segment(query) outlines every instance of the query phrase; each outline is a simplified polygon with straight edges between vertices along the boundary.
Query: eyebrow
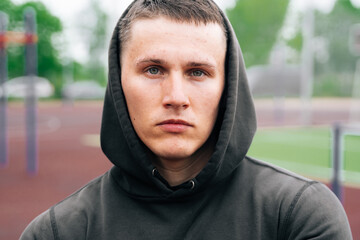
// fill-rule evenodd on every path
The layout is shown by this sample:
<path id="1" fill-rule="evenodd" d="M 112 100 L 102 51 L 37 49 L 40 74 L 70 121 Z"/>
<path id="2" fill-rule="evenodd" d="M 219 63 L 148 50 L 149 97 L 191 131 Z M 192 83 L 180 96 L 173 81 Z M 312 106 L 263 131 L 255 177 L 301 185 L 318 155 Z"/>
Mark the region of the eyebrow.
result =
<path id="1" fill-rule="evenodd" d="M 145 59 L 140 59 L 136 61 L 136 65 L 140 65 L 146 63 L 151 63 L 163 65 L 164 64 L 166 65 L 168 62 L 165 61 L 160 59 L 150 58 L 143 58 Z M 187 67 L 204 67 L 212 69 L 216 68 L 215 65 L 210 63 L 204 62 L 198 61 L 200 62 L 194 61 L 192 61 L 186 64 Z"/>
<path id="2" fill-rule="evenodd" d="M 149 58 L 151 59 L 145 58 L 144 59 L 140 59 L 136 61 L 136 65 L 138 65 L 146 63 L 150 63 L 161 64 L 159 65 L 163 64 L 166 64 L 166 62 L 160 59 L 155 59 Z"/>
<path id="3" fill-rule="evenodd" d="M 191 62 L 187 64 L 187 66 L 192 67 L 202 67 L 211 68 L 211 69 L 215 68 L 215 65 L 209 63 L 199 62 Z"/>

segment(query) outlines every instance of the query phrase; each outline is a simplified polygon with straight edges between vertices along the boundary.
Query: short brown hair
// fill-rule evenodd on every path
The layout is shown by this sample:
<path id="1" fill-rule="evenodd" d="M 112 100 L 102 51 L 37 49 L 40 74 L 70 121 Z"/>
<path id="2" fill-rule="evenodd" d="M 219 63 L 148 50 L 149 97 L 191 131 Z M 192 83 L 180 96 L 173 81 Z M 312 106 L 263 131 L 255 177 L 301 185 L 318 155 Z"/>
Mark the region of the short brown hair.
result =
<path id="1" fill-rule="evenodd" d="M 218 23 L 223 30 L 226 38 L 227 36 L 227 32 L 221 11 L 215 3 L 211 0 L 137 0 L 130 5 L 119 22 L 119 39 L 122 45 L 121 48 L 123 48 L 124 44 L 129 40 L 131 27 L 133 22 L 138 19 L 152 19 L 161 16 L 163 16 L 179 22 L 185 22 L 198 24 L 203 23 L 205 24 L 210 23 Z"/>

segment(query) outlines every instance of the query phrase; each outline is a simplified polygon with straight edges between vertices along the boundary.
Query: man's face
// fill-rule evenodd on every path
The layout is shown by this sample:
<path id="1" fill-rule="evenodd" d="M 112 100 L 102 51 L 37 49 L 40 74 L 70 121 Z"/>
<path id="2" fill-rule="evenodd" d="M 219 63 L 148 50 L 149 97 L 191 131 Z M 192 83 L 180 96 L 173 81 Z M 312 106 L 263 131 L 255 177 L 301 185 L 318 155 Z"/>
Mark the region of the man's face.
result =
<path id="1" fill-rule="evenodd" d="M 145 19 L 137 20 L 132 26 L 131 35 L 121 55 L 121 81 L 132 123 L 137 134 L 146 146 L 161 159 L 174 160 L 189 159 L 209 138 L 217 118 L 219 102 L 224 88 L 224 74 L 226 46 L 225 36 L 219 24 L 203 24 L 181 23 L 160 17 L 155 19 Z"/>

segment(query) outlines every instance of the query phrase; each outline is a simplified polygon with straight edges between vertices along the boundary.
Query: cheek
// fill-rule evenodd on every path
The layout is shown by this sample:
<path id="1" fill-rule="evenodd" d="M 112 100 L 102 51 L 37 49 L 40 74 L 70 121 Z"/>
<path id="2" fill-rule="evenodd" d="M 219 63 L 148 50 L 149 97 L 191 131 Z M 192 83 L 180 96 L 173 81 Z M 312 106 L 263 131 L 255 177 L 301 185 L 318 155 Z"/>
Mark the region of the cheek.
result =
<path id="1" fill-rule="evenodd" d="M 198 113 L 200 114 L 197 116 L 201 118 L 197 119 L 202 123 L 203 129 L 206 131 L 211 131 L 214 125 L 217 118 L 219 106 L 219 104 L 221 96 L 221 92 L 217 91 L 216 91 L 209 93 L 211 92 L 204 93 L 202 97 L 201 98 L 201 102 L 198 102 L 197 105 L 199 109 L 198 108 Z"/>
<path id="2" fill-rule="evenodd" d="M 208 112 L 208 116 L 209 115 L 217 114 L 217 111 L 219 107 L 220 99 L 222 95 L 223 89 L 223 85 L 221 84 L 216 84 L 206 92 L 204 93 L 202 98 L 204 109 L 208 109 L 204 112 Z"/>
<path id="3" fill-rule="evenodd" d="M 142 82 L 135 78 L 129 79 L 124 79 L 122 85 L 125 97 L 130 118 L 133 125 L 138 134 L 138 135 L 142 135 L 141 133 L 147 125 L 153 122 L 153 118 L 155 110 L 154 106 L 156 105 L 155 100 L 156 102 L 156 90 L 145 86 Z"/>
<path id="4" fill-rule="evenodd" d="M 213 98 L 214 99 L 209 99 L 208 104 L 204 110 L 206 109 L 205 113 L 207 118 L 207 121 L 212 124 L 215 122 L 218 114 L 219 105 L 219 101 L 218 101 Z"/>
<path id="5" fill-rule="evenodd" d="M 130 116 L 131 120 L 134 121 L 138 118 L 137 114 L 142 113 L 139 111 L 141 104 L 141 93 L 134 81 L 130 82 L 130 79 L 124 78 L 122 80 L 122 86 L 126 101 L 127 106 Z"/>

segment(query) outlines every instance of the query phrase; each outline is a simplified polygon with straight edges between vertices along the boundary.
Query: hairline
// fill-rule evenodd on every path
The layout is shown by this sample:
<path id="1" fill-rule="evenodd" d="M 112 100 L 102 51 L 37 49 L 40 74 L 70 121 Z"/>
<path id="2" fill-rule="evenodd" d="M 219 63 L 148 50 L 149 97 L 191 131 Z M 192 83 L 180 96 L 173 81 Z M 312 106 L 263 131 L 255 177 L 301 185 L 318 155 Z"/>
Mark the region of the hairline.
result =
<path id="1" fill-rule="evenodd" d="M 171 21 L 175 23 L 181 24 L 185 23 L 186 24 L 193 24 L 196 26 L 204 25 L 205 26 L 209 24 L 211 24 L 218 25 L 222 31 L 225 43 L 227 39 L 227 31 L 225 30 L 225 26 L 215 21 L 203 21 L 191 19 L 180 19 L 163 14 L 157 14 L 159 15 L 149 16 L 139 16 L 131 21 L 128 26 L 129 26 L 126 32 L 125 37 L 121 35 L 120 48 L 120 55 L 123 50 L 126 46 L 126 45 L 131 39 L 133 26 L 136 22 L 146 20 L 155 20 L 161 18 Z"/>

